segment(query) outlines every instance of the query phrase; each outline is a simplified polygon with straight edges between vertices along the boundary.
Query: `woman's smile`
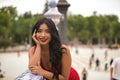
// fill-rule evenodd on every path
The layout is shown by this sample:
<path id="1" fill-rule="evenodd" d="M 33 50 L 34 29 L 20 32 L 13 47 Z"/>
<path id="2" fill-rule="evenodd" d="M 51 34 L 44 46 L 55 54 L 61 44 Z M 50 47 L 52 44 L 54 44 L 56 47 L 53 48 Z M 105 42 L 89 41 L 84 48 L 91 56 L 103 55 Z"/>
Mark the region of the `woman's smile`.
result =
<path id="1" fill-rule="evenodd" d="M 40 39 L 41 42 L 45 42 L 49 39 L 45 38 L 40 38 Z"/>

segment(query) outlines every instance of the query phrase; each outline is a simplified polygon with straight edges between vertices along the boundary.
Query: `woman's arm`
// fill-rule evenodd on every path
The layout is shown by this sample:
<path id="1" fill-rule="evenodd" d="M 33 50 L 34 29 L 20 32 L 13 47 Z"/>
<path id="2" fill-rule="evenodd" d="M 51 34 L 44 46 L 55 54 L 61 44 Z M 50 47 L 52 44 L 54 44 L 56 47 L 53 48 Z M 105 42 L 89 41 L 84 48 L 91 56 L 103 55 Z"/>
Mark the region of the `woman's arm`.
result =
<path id="1" fill-rule="evenodd" d="M 113 71 L 113 67 L 110 67 L 110 80 L 114 80 L 112 78 Z"/>
<path id="2" fill-rule="evenodd" d="M 41 50 L 40 46 L 36 46 L 36 47 L 37 48 L 33 47 L 29 50 L 29 66 L 32 65 L 37 65 L 38 61 L 40 62 L 40 56 L 41 58 L 40 52 L 41 54 Z"/>
<path id="3" fill-rule="evenodd" d="M 71 56 L 69 48 L 65 45 L 62 45 L 63 50 L 62 51 L 62 55 L 61 68 L 61 74 L 59 76 L 59 80 L 68 80 L 70 72 L 71 66 Z M 44 76 L 49 79 L 51 80 L 52 76 L 53 78 L 53 73 L 44 71 L 43 77 Z M 49 74 L 49 75 L 48 76 L 48 74 Z"/>
<path id="4" fill-rule="evenodd" d="M 70 72 L 71 66 L 71 56 L 69 48 L 65 45 L 62 45 L 63 50 L 62 59 L 62 66 L 61 71 L 62 69 L 61 74 L 64 78 L 64 80 L 68 80 Z M 61 78 L 61 80 L 62 80 L 62 79 Z"/>
<path id="5" fill-rule="evenodd" d="M 40 43 L 37 38 L 36 35 L 36 30 L 35 30 L 32 36 L 32 38 L 35 42 L 36 44 L 36 48 L 35 46 L 30 49 L 29 52 L 29 66 L 32 65 L 37 65 L 38 60 L 40 63 L 41 52 L 41 48 Z"/>
<path id="6" fill-rule="evenodd" d="M 62 60 L 61 65 L 62 63 L 61 70 L 61 74 L 59 74 L 59 80 L 68 80 L 69 74 L 70 74 L 71 62 L 71 57 L 70 52 L 68 47 L 64 46 L 62 46 L 66 49 L 63 50 Z M 53 74 L 52 72 L 45 70 L 41 67 L 39 63 L 38 62 L 38 66 L 31 66 L 32 73 L 41 75 L 50 80 L 52 80 Z"/>

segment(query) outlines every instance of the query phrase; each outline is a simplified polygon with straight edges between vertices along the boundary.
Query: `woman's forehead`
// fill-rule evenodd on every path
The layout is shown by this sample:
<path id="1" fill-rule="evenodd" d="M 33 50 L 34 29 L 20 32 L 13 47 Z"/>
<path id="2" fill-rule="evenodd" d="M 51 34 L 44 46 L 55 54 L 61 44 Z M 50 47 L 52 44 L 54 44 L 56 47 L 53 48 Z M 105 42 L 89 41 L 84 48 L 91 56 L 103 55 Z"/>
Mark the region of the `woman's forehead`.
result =
<path id="1" fill-rule="evenodd" d="M 48 29 L 48 26 L 44 23 L 40 25 L 39 28 L 40 29 L 44 29 L 42 28 L 47 29 Z"/>

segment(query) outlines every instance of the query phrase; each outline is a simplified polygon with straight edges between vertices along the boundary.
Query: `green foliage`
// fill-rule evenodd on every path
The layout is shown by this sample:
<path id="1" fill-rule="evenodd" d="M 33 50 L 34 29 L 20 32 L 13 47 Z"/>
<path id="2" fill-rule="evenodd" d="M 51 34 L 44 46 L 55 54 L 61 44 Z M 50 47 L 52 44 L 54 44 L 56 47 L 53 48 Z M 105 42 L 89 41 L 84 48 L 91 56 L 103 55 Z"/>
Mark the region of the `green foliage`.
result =
<path id="1" fill-rule="evenodd" d="M 69 39 L 71 36 L 71 39 L 78 38 L 79 40 L 82 39 L 87 39 L 85 38 L 89 36 L 89 31 L 88 33 L 87 27 L 88 23 L 84 17 L 80 15 L 71 16 L 73 15 L 69 16 L 68 21 L 68 34 L 67 32 Z M 83 37 L 82 35 L 85 34 L 87 35 Z"/>
<path id="2" fill-rule="evenodd" d="M 113 45 L 115 42 L 116 37 L 118 40 L 116 41 L 119 41 L 120 37 L 119 39 L 120 35 L 119 37 L 120 33 L 119 31 L 120 29 L 120 24 L 118 20 L 118 17 L 115 15 L 104 15 L 104 16 L 102 15 L 96 16 L 96 14 L 94 14 L 88 17 L 84 17 L 81 15 L 69 15 L 68 18 L 68 28 L 67 26 L 68 30 L 67 28 L 68 39 L 70 40 L 74 40 L 74 37 L 76 40 L 76 38 L 84 43 L 86 43 L 90 41 L 91 41 L 92 44 L 97 43 L 95 42 L 100 43 L 106 43 L 108 44 L 112 42 Z"/>
<path id="3" fill-rule="evenodd" d="M 11 32 L 14 20 L 17 15 L 17 12 L 15 7 L 9 6 L 10 7 L 6 7 L 0 8 L 0 29 L 1 27 L 0 32 L 0 44 L 1 42 L 0 47 L 7 48 L 7 46 L 9 46 L 11 42 L 10 40 L 12 35 L 14 34 Z"/>
<path id="4" fill-rule="evenodd" d="M 77 39 L 81 41 L 86 44 L 86 42 L 87 44 L 90 40 L 92 44 L 103 43 L 102 41 L 104 38 L 105 43 L 109 44 L 110 42 L 115 43 L 115 41 L 119 41 L 116 43 L 120 43 L 120 22 L 118 21 L 118 17 L 115 15 L 101 15 L 97 16 L 94 12 L 94 14 L 88 17 L 84 17 L 81 15 L 69 15 L 68 18 L 67 35 L 67 36 L 70 42 L 71 41 L 75 39 Z M 8 46 L 12 46 L 21 45 L 25 43 L 29 43 L 29 39 L 31 38 L 31 32 L 32 28 L 38 19 L 42 18 L 43 16 L 43 14 L 38 14 L 32 15 L 31 12 L 26 12 L 22 15 L 20 15 L 18 16 L 16 8 L 11 6 L 7 6 L 9 7 L 4 7 L 0 8 L 0 48 L 4 48 L 5 50 Z M 47 6 L 47 1 L 45 5 Z M 47 7 L 44 9 L 47 10 Z"/>
<path id="5" fill-rule="evenodd" d="M 4 48 L 4 49 L 8 47 L 8 46 L 12 46 L 21 45 L 27 42 L 28 44 L 29 40 L 29 36 L 30 38 L 32 28 L 35 23 L 38 19 L 42 17 L 42 16 L 43 15 L 39 14 L 32 15 L 31 12 L 27 12 L 22 15 L 18 16 L 17 12 L 15 7 L 9 6 L 8 7 L 4 7 L 0 8 L 0 48 Z"/>

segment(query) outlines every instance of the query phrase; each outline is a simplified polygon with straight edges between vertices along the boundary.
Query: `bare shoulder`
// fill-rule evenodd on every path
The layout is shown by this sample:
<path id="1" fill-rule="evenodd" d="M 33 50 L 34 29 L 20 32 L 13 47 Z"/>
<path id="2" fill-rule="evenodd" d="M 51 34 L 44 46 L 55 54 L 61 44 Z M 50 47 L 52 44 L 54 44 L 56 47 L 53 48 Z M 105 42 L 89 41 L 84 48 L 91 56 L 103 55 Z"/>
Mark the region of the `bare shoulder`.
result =
<path id="1" fill-rule="evenodd" d="M 62 44 L 61 48 L 65 49 L 69 49 L 69 47 L 67 45 L 63 44 Z"/>
<path id="2" fill-rule="evenodd" d="M 35 46 L 31 47 L 29 50 L 29 54 L 34 52 L 35 48 Z"/>
<path id="3" fill-rule="evenodd" d="M 62 53 L 64 53 L 70 55 L 70 50 L 68 46 L 63 44 L 62 43 L 61 49 L 62 47 Z"/>
<path id="4" fill-rule="evenodd" d="M 62 65 L 63 71 L 64 71 L 66 67 L 70 67 L 71 65 L 71 60 L 72 60 L 70 51 L 69 46 L 65 45 L 60 46 L 62 47 Z"/>

